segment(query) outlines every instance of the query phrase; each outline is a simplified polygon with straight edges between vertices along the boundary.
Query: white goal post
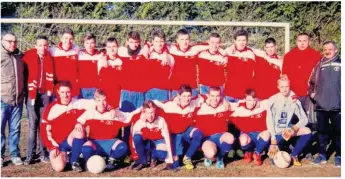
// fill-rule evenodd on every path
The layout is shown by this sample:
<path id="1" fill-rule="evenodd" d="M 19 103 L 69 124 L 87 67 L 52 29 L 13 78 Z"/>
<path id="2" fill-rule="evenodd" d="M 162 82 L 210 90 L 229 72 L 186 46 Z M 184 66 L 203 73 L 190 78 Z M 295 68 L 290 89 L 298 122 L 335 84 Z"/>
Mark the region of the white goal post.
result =
<path id="1" fill-rule="evenodd" d="M 290 50 L 290 27 L 289 23 L 275 22 L 241 22 L 219 21 L 174 21 L 152 20 L 108 20 L 86 19 L 28 19 L 6 18 L 1 18 L 0 23 L 37 23 L 52 24 L 50 23 L 59 24 L 87 24 L 122 25 L 179 25 L 183 25 L 206 26 L 234 26 L 257 27 L 281 27 L 285 28 L 284 35 L 285 33 L 284 42 L 285 54 Z"/>

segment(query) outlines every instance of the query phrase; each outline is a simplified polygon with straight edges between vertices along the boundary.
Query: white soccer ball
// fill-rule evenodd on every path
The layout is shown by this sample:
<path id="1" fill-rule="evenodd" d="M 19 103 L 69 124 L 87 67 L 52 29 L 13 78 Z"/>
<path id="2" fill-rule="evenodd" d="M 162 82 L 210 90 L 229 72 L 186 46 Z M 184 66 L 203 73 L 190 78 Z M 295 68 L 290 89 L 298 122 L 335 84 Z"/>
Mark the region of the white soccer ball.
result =
<path id="1" fill-rule="evenodd" d="M 103 172 L 106 167 L 106 165 L 105 161 L 102 157 L 98 155 L 93 155 L 95 156 L 90 157 L 88 160 L 86 165 L 89 172 L 96 174 L 98 174 L 102 172 Z"/>
<path id="2" fill-rule="evenodd" d="M 291 157 L 287 152 L 283 151 L 278 151 L 276 155 L 275 155 L 273 160 L 275 165 L 280 168 L 287 168 L 291 163 Z"/>

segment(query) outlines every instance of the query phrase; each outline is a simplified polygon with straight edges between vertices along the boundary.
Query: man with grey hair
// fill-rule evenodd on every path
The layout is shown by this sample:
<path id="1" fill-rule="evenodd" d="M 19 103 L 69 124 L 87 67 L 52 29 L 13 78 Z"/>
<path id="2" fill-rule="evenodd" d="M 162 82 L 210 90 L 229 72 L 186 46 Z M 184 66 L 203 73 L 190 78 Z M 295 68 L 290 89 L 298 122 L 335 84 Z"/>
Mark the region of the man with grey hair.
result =
<path id="1" fill-rule="evenodd" d="M 334 139 L 331 141 L 336 143 L 335 166 L 337 167 L 341 167 L 341 89 L 341 61 L 340 57 L 337 53 L 338 51 L 336 43 L 333 41 L 326 41 L 323 45 L 323 58 L 318 62 L 314 68 L 309 81 L 309 89 L 308 93 L 313 102 L 315 106 L 315 109 L 317 121 L 317 126 L 319 146 L 319 156 L 312 163 L 316 165 L 327 163 L 326 149 L 328 142 L 329 137 L 331 132 L 334 133 Z"/>
<path id="2" fill-rule="evenodd" d="M 6 139 L 5 132 L 6 122 L 9 126 L 8 143 L 9 147 L 9 151 L 12 163 L 16 165 L 22 165 L 23 163 L 20 157 L 20 151 L 18 146 L 20 139 L 20 122 L 22 114 L 25 92 L 24 75 L 24 65 L 22 59 L 22 54 L 17 48 L 17 40 L 16 36 L 12 33 L 4 33 L 1 39 L 2 48 L 1 53 L 1 168 L 3 164 L 5 149 L 5 143 Z"/>

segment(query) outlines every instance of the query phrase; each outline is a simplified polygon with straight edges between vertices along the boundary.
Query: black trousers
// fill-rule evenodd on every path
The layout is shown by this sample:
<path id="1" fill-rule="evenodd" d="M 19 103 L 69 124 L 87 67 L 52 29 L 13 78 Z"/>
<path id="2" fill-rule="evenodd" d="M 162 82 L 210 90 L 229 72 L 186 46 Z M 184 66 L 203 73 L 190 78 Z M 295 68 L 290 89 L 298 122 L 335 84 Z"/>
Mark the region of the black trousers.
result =
<path id="1" fill-rule="evenodd" d="M 332 138 L 332 142 L 335 142 L 336 152 L 336 156 L 341 156 L 341 114 L 340 112 L 328 111 L 318 111 L 317 110 L 316 115 L 318 122 L 317 130 L 318 132 L 319 146 L 320 146 L 319 150 L 320 154 L 327 156 L 326 155 L 326 148 L 329 141 L 330 136 L 335 136 Z"/>

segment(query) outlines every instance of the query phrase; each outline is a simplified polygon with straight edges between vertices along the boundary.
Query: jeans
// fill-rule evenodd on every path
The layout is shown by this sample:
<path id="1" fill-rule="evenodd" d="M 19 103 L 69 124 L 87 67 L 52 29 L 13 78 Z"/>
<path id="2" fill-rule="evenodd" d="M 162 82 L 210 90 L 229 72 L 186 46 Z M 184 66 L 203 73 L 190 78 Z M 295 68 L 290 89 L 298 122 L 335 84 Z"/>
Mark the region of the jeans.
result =
<path id="1" fill-rule="evenodd" d="M 19 144 L 20 138 L 21 120 L 23 107 L 23 103 L 22 103 L 17 106 L 12 106 L 7 104 L 2 101 L 1 102 L 1 156 L 3 156 L 5 152 L 5 143 L 6 139 L 5 132 L 6 124 L 8 121 L 9 128 L 8 143 L 9 147 L 9 151 L 11 158 L 20 156 L 20 152 L 18 144 Z"/>
<path id="2" fill-rule="evenodd" d="M 37 94 L 34 107 L 31 103 L 31 99 L 29 98 L 26 105 L 27 107 L 29 122 L 29 130 L 28 143 L 27 156 L 34 156 L 36 153 L 37 139 L 37 135 L 39 135 L 39 126 L 41 121 L 41 117 L 43 113 L 43 112 L 49 103 L 50 102 L 50 98 L 48 95 L 44 94 Z M 43 156 L 48 156 L 47 149 L 43 146 L 41 138 L 39 136 L 40 142 L 40 155 Z"/>

